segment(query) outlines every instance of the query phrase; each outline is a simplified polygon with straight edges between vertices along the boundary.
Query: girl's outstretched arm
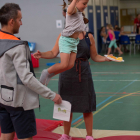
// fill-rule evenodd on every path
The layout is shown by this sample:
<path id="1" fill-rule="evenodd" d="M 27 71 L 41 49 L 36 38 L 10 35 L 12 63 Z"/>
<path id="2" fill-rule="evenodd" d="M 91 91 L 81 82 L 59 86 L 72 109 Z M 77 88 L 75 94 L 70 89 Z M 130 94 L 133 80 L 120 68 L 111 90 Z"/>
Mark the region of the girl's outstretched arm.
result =
<path id="1" fill-rule="evenodd" d="M 72 15 L 73 14 L 77 12 L 75 11 L 77 11 L 75 7 L 76 7 L 76 2 L 79 0 L 73 0 L 69 6 L 67 11 L 68 15 Z"/>
<path id="2" fill-rule="evenodd" d="M 60 33 L 56 41 L 55 45 L 51 51 L 43 52 L 37 51 L 37 52 L 33 54 L 34 58 L 38 59 L 42 58 L 47 59 L 51 59 L 56 57 L 59 53 L 59 39 L 61 35 Z"/>

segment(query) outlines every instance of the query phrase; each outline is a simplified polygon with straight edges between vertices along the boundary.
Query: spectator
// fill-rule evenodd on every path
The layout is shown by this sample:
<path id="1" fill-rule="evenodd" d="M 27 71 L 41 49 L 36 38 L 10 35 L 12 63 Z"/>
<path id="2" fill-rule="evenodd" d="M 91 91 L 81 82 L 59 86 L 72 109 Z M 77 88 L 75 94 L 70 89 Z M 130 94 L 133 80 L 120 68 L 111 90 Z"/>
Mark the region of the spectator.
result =
<path id="1" fill-rule="evenodd" d="M 122 35 L 126 35 L 128 33 L 124 32 L 124 26 L 122 26 L 120 30 L 120 35 L 119 33 L 120 37 Z"/>
<path id="2" fill-rule="evenodd" d="M 120 31 L 122 29 L 118 27 L 117 26 L 116 31 Z"/>
<path id="3" fill-rule="evenodd" d="M 122 26 L 120 32 L 119 36 L 124 35 L 128 34 L 125 32 L 124 31 L 124 26 Z M 120 47 L 121 50 L 122 46 L 124 47 L 124 52 L 129 52 L 129 51 L 126 47 L 126 45 L 122 45 Z"/>
<path id="4" fill-rule="evenodd" d="M 102 40 L 105 44 L 108 37 L 108 34 L 106 33 L 106 29 L 103 25 L 103 27 L 101 27 L 100 35 L 102 38 Z"/>
<path id="5" fill-rule="evenodd" d="M 111 41 L 108 48 L 108 53 L 107 54 L 108 56 L 111 52 L 111 50 L 112 46 L 116 47 L 114 48 L 118 50 L 119 54 L 119 56 L 123 54 L 123 53 L 117 45 L 116 43 L 116 39 L 115 35 L 114 30 L 111 24 L 108 24 L 106 28 L 108 32 L 109 37 Z"/>
<path id="6" fill-rule="evenodd" d="M 139 34 L 140 34 L 140 15 L 139 13 L 136 19 L 135 17 L 134 24 L 134 31 L 132 32 Z"/>
<path id="7" fill-rule="evenodd" d="M 114 31 L 118 31 L 118 27 L 119 29 L 118 25 L 115 25 L 114 27 Z"/>

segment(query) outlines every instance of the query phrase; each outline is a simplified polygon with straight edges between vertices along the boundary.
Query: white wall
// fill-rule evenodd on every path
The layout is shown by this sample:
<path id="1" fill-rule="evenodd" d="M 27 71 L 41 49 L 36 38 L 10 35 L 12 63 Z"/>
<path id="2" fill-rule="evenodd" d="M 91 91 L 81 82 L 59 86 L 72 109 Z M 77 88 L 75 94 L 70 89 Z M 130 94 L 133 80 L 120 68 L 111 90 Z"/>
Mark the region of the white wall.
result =
<path id="1" fill-rule="evenodd" d="M 94 4 L 96 5 L 100 5 L 100 0 L 95 0 Z"/>
<path id="2" fill-rule="evenodd" d="M 120 1 L 120 9 L 130 9 L 128 8 L 132 9 L 130 8 L 136 8 L 140 9 L 140 0 L 130 0 L 132 1 L 128 0 L 130 1 Z M 133 33 L 133 26 L 124 26 L 124 30 L 127 31 L 132 31 Z"/>
<path id="3" fill-rule="evenodd" d="M 120 7 L 121 9 L 130 8 L 140 8 L 140 0 L 137 1 L 133 0 L 131 1 L 120 1 Z"/>
<path id="4" fill-rule="evenodd" d="M 62 0 L 0 0 L 0 7 L 4 5 L 6 3 L 10 2 L 19 4 L 21 8 L 23 18 L 22 20 L 23 24 L 20 29 L 20 33 L 16 35 L 20 37 L 21 37 L 22 40 L 28 40 L 26 41 L 36 42 L 37 46 L 35 47 L 41 51 L 47 51 L 52 49 L 54 45 L 58 35 L 61 33 L 62 29 L 57 29 L 56 26 L 56 20 L 62 20 L 62 23 L 64 23 L 64 18 L 62 15 L 62 8 L 60 5 L 64 4 Z"/>
<path id="5" fill-rule="evenodd" d="M 104 0 L 102 1 L 104 6 L 108 5 L 107 4 L 107 0 Z"/>
<path id="6" fill-rule="evenodd" d="M 93 5 L 93 0 L 89 0 L 88 5 Z"/>

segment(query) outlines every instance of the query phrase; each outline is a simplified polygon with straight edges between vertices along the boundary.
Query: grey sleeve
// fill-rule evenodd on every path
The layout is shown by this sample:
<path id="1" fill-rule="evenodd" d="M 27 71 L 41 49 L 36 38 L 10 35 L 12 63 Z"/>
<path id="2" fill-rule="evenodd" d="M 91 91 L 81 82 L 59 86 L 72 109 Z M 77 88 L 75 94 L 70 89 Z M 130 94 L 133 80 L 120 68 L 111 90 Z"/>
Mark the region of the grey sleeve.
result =
<path id="1" fill-rule="evenodd" d="M 18 75 L 23 84 L 38 94 L 39 94 L 45 98 L 47 98 L 53 100 L 55 97 L 56 93 L 52 91 L 47 87 L 43 85 L 34 77 L 32 72 L 30 72 L 30 65 L 28 61 L 28 57 L 26 60 L 26 46 L 24 45 L 20 45 L 18 46 L 13 49 L 12 56 L 11 55 L 17 74 L 18 72 Z"/>

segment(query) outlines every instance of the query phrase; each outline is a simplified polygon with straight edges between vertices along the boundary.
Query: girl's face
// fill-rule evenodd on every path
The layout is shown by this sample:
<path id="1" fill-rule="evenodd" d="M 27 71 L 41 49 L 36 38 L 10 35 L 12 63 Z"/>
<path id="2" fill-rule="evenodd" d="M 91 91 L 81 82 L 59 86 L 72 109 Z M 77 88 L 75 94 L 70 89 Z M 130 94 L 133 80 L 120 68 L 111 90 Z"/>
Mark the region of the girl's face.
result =
<path id="1" fill-rule="evenodd" d="M 76 4 L 76 6 L 80 12 L 83 12 L 87 6 L 89 0 L 78 0 Z"/>

